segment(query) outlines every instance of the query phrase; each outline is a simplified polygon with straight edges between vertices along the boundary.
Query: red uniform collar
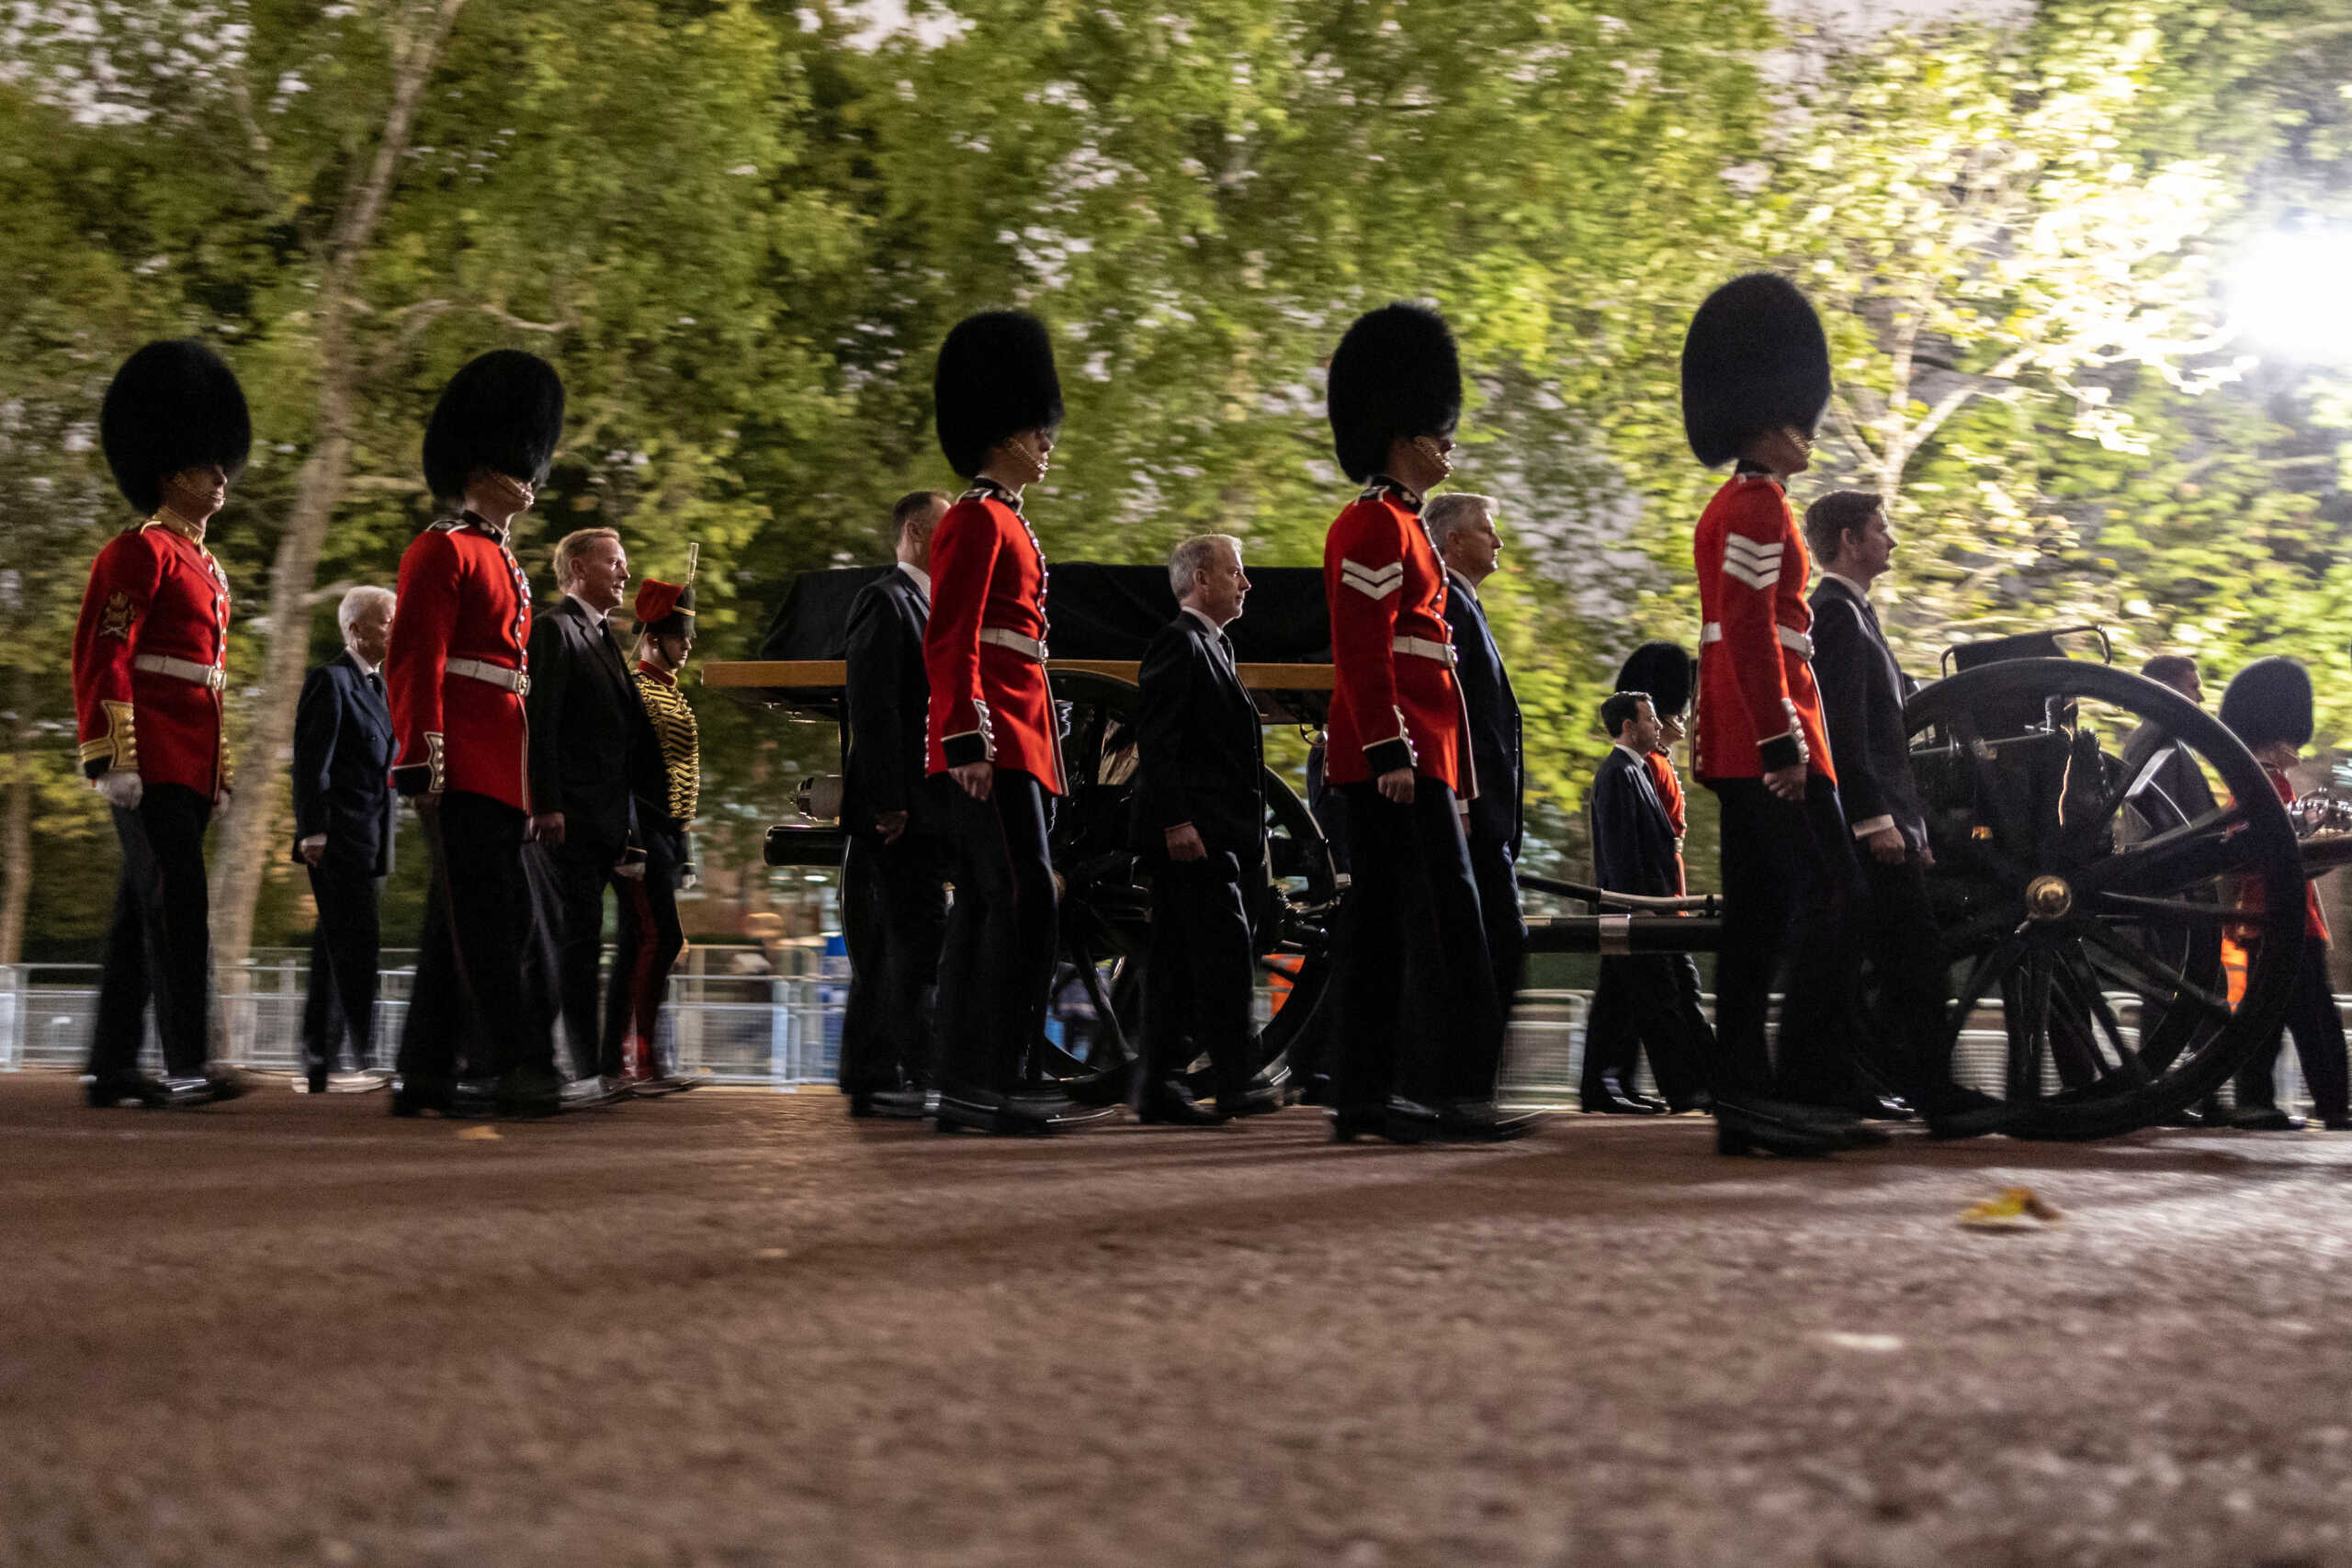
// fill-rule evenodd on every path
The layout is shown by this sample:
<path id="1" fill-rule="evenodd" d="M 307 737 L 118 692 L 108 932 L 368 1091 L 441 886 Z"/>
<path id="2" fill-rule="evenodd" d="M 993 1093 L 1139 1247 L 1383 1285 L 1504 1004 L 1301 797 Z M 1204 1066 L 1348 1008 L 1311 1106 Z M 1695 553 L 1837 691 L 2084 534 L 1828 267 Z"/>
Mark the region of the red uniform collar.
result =
<path id="1" fill-rule="evenodd" d="M 677 683 L 674 674 L 648 660 L 640 660 L 637 663 L 637 670 L 640 674 L 651 677 L 665 685 L 675 687 Z"/>

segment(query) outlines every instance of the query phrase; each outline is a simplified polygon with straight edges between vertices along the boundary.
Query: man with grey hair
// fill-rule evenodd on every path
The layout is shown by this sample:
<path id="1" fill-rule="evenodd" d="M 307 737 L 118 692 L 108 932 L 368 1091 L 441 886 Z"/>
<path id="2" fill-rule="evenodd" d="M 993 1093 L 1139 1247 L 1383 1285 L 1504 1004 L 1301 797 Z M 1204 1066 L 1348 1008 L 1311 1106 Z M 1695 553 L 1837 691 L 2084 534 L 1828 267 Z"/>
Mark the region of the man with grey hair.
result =
<path id="1" fill-rule="evenodd" d="M 1150 944 L 1144 978 L 1143 1058 L 1135 1106 L 1139 1121 L 1204 1126 L 1279 1108 L 1277 1093 L 1252 1079 L 1250 1013 L 1256 967 L 1250 911 L 1252 878 L 1265 877 L 1264 795 L 1261 727 L 1254 701 L 1242 684 L 1225 627 L 1239 615 L 1250 585 L 1236 538 L 1204 534 L 1182 541 L 1170 556 L 1170 580 L 1181 611 L 1150 642 L 1140 667 L 1136 719 L 1138 771 L 1134 794 L 1134 844 L 1151 877 Z M 1195 1055 L 1207 1054 L 1215 1077 L 1215 1110 L 1198 1104 L 1184 1074 Z"/>
<path id="2" fill-rule="evenodd" d="M 1476 788 L 1465 806 L 1468 851 L 1499 1004 L 1507 1020 L 1522 975 L 1526 931 L 1519 902 L 1515 866 L 1524 838 L 1521 712 L 1477 590 L 1497 570 L 1500 547 L 1494 498 L 1469 492 L 1452 492 L 1431 499 L 1423 515 L 1434 548 L 1448 575 L 1446 618 L 1453 635 L 1457 684 L 1462 694 Z"/>
<path id="3" fill-rule="evenodd" d="M 388 1080 L 375 1071 L 372 1029 L 379 962 L 379 897 L 391 865 L 397 805 L 389 783 L 394 729 L 380 672 L 394 615 L 394 594 L 379 586 L 350 589 L 337 608 L 345 651 L 309 673 L 299 701 L 293 747 L 294 858 L 307 868 L 316 908 L 309 987 L 302 1023 L 303 1087 L 311 1091 L 374 1089 Z M 345 1038 L 351 1042 L 354 1071 L 336 1070 Z"/>

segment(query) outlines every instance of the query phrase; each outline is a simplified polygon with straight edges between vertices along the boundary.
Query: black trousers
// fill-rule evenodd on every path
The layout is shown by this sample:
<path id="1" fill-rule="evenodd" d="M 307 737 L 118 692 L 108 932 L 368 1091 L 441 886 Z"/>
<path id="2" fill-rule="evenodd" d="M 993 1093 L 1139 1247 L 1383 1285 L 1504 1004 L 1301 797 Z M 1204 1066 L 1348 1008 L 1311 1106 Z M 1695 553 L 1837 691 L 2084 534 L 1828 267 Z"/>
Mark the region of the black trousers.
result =
<path id="1" fill-rule="evenodd" d="M 2324 1119 L 2341 1120 L 2347 1114 L 2347 1067 L 2346 1033 L 2335 1002 L 2327 969 L 2327 940 L 2306 934 L 2283 1031 L 2258 1049 L 2235 1076 L 2235 1096 L 2240 1110 L 2276 1106 L 2275 1072 L 2285 1032 L 2291 1032 L 2304 1079 L 2315 1113 Z"/>
<path id="2" fill-rule="evenodd" d="M 422 818 L 433 860 L 413 996 L 400 1046 L 398 1066 L 404 1078 L 422 1083 L 446 1082 L 458 1077 L 493 1077 L 511 1071 L 553 1072 L 547 957 L 538 940 L 524 855 L 526 818 L 521 810 L 479 794 L 450 791 L 435 813 Z"/>
<path id="3" fill-rule="evenodd" d="M 952 784 L 944 792 L 954 848 L 955 900 L 946 922 L 939 970 L 938 1008 L 940 1084 L 945 1091 L 1004 1092 L 1021 1081 L 1033 1046 L 1041 1035 L 1057 959 L 1058 908 L 1048 849 L 1047 793 L 1040 781 L 1022 771 L 998 768 L 989 801 L 978 801 Z"/>
<path id="4" fill-rule="evenodd" d="M 1527 932 L 1517 887 L 1515 863 L 1509 842 L 1474 828 L 1467 829 L 1466 843 L 1470 864 L 1477 892 L 1498 1003 L 1506 1022 L 1522 982 Z"/>
<path id="5" fill-rule="evenodd" d="M 556 1000 L 575 1077 L 619 1074 L 619 1041 L 612 1042 L 612 1060 L 606 1062 L 602 1023 L 600 978 L 604 953 L 605 895 L 610 886 L 626 903 L 629 879 L 619 877 L 615 868 L 624 850 L 618 845 L 568 837 L 559 845 L 531 844 L 526 852 L 530 884 L 540 923 L 554 953 Z"/>
<path id="6" fill-rule="evenodd" d="M 618 918 L 614 966 L 606 994 L 598 1069 L 604 1076 L 619 1076 L 625 1064 L 627 1040 L 633 1032 L 642 1043 L 650 1065 L 657 1063 L 659 1014 L 666 998 L 671 973 L 685 944 L 675 899 L 685 863 L 684 837 L 657 827 L 644 832 L 645 874 L 640 878 L 615 878 L 618 895 Z"/>
<path id="7" fill-rule="evenodd" d="M 1717 961 L 1717 1057 L 1710 1086 L 1718 1093 L 1752 1097 L 1772 1093 L 1802 1102 L 1843 1105 L 1858 1093 L 1848 1056 L 1854 1043 L 1852 1007 L 1859 976 L 1858 955 L 1848 941 L 1857 878 L 1849 836 L 1834 784 L 1813 774 L 1802 802 L 1781 801 L 1758 779 L 1703 780 L 1719 799 L 1724 914 L 1722 950 Z M 1777 1072 L 1767 1039 L 1770 994 L 1778 976 L 1783 991 Z"/>
<path id="8" fill-rule="evenodd" d="M 1147 1083 L 1181 1077 L 1197 1054 L 1209 1055 L 1217 1093 L 1240 1092 L 1255 1066 L 1251 1058 L 1251 1013 L 1257 965 L 1241 858 L 1229 851 L 1213 851 L 1200 861 L 1180 862 L 1154 856 L 1151 863 L 1150 939 L 1143 987 L 1143 1053 Z M 1257 874 L 1262 863 L 1254 855 L 1245 863 Z"/>
<path id="9" fill-rule="evenodd" d="M 1350 931 L 1343 964 L 1335 975 L 1338 1009 L 1332 1100 L 1341 1109 L 1374 1109 L 1394 1094 L 1426 1102 L 1491 1100 L 1498 1073 L 1504 1030 L 1476 886 L 1453 792 L 1431 777 L 1417 776 L 1412 805 L 1389 802 L 1371 782 L 1343 785 L 1352 873 Z M 1405 1040 L 1405 984 L 1408 963 L 1412 962 L 1427 1022 Z"/>
<path id="10" fill-rule="evenodd" d="M 137 1071 L 147 1005 L 152 998 L 168 1076 L 200 1077 L 209 1059 L 209 895 L 202 845 L 212 803 L 198 791 L 178 784 L 147 784 L 138 807 L 111 811 L 121 851 L 119 886 L 95 1021 L 88 1071 L 97 1078 L 122 1077 Z"/>
<path id="11" fill-rule="evenodd" d="M 350 1040 L 355 1067 L 364 1070 L 374 1065 L 373 1014 L 378 992 L 380 951 L 379 898 L 381 882 L 369 868 L 341 865 L 330 860 L 308 871 L 318 913 L 311 947 L 309 987 L 302 1020 L 303 1063 L 308 1073 L 335 1071 L 345 1039 Z"/>
<path id="12" fill-rule="evenodd" d="M 1580 1094 L 1589 1101 L 1606 1094 L 1605 1076 L 1624 1091 L 1632 1090 L 1641 1051 L 1646 1046 L 1659 1091 L 1676 1107 L 1690 1105 L 1704 1084 L 1704 1067 L 1716 1053 L 1714 1032 L 1704 1013 L 1698 970 L 1690 954 L 1655 953 L 1602 957 L 1587 1032 Z"/>
<path id="13" fill-rule="evenodd" d="M 1907 853 L 1900 863 L 1883 863 L 1863 848 L 1860 857 L 1863 893 L 1857 924 L 1861 945 L 1876 981 L 1876 1009 L 1860 1043 L 1863 1060 L 1891 1087 L 1907 1095 L 1929 1094 L 1950 1084 L 1951 1041 L 1945 1029 L 1950 998 L 1949 969 L 1928 891 L 1925 864 L 1917 853 Z"/>
<path id="14" fill-rule="evenodd" d="M 903 835 L 892 844 L 863 835 L 852 837 L 845 849 L 842 874 L 843 933 L 850 970 L 849 994 L 842 1018 L 838 1082 L 844 1093 L 869 1093 L 905 1088 L 929 1088 L 935 1078 L 932 1007 L 949 918 L 945 885 L 955 869 L 954 847 L 936 838 Z"/>

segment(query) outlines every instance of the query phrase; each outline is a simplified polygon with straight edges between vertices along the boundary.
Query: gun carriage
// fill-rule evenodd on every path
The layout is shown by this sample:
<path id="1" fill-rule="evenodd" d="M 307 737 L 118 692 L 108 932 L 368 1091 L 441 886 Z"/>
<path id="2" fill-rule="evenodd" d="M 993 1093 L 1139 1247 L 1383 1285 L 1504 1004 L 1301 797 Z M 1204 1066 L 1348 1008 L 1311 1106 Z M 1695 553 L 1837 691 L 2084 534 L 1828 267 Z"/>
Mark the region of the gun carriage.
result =
<path id="1" fill-rule="evenodd" d="M 1943 1029 L 1968 1083 L 2007 1102 L 2000 1132 L 2042 1138 L 2101 1138 L 2153 1124 L 2216 1089 L 2281 1022 L 2291 982 L 2307 879 L 2352 859 L 2345 810 L 2283 807 L 2254 757 L 2214 718 L 2162 685 L 2109 667 L 2105 636 L 2089 627 L 1961 645 L 1905 709 L 1913 760 L 1930 806 L 1930 891 L 1953 982 Z M 1054 569 L 1051 684 L 1063 708 L 1071 795 L 1058 808 L 1051 845 L 1062 892 L 1062 979 L 1090 999 L 1097 1021 L 1090 1042 L 1038 1042 L 1032 1069 L 1084 1103 L 1124 1099 L 1131 1081 L 1148 901 L 1126 841 L 1136 664 L 1152 632 L 1176 612 L 1164 570 L 1068 563 Z M 1260 1043 L 1271 1068 L 1318 1058 L 1329 1025 L 1330 946 L 1347 888 L 1323 827 L 1285 774 L 1268 769 L 1268 874 L 1257 914 L 1262 964 L 1289 987 Z M 755 660 L 707 664 L 704 683 L 804 717 L 839 720 L 846 606 L 876 568 L 804 573 L 778 607 Z M 1320 573 L 1305 568 L 1256 570 L 1248 615 L 1231 627 L 1240 674 L 1267 724 L 1318 728 L 1333 689 Z M 1528 891 L 1586 905 L 1590 913 L 1530 913 L 1531 952 L 1711 951 L 1721 942 L 1713 898 L 1643 899 L 1531 874 Z M 2218 807 L 2191 818 L 2165 797 L 2147 768 L 2130 777 L 2116 748 L 2140 725 L 2154 724 L 2220 786 Z M 820 780 L 802 789 L 805 822 L 771 827 L 764 850 L 770 865 L 838 866 L 844 842 Z M 1886 1032 L 1867 977 L 1862 1001 L 1867 1030 Z M 1992 1055 L 1960 1046 L 1990 1035 L 2001 1043 Z M 2067 645 L 2091 645 L 2096 658 L 2067 657 Z"/>

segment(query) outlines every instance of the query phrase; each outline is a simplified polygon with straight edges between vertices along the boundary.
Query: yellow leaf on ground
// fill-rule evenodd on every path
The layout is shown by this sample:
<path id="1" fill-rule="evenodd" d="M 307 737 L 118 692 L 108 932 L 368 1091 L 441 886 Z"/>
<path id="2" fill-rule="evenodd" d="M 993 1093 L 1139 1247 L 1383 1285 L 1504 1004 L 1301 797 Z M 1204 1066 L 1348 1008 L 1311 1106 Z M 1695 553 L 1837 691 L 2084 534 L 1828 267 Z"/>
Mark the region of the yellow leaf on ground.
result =
<path id="1" fill-rule="evenodd" d="M 1963 1227 L 1982 1229 L 2024 1228 L 2030 1220 L 2051 1225 L 2063 1222 L 2064 1214 L 2028 1187 L 2019 1186 L 2006 1188 L 1997 1198 L 1981 1201 L 1962 1211 L 1958 1223 Z"/>
<path id="2" fill-rule="evenodd" d="M 456 1134 L 459 1139 L 481 1141 L 500 1139 L 501 1135 L 494 1126 L 482 1124 L 462 1128 Z"/>

